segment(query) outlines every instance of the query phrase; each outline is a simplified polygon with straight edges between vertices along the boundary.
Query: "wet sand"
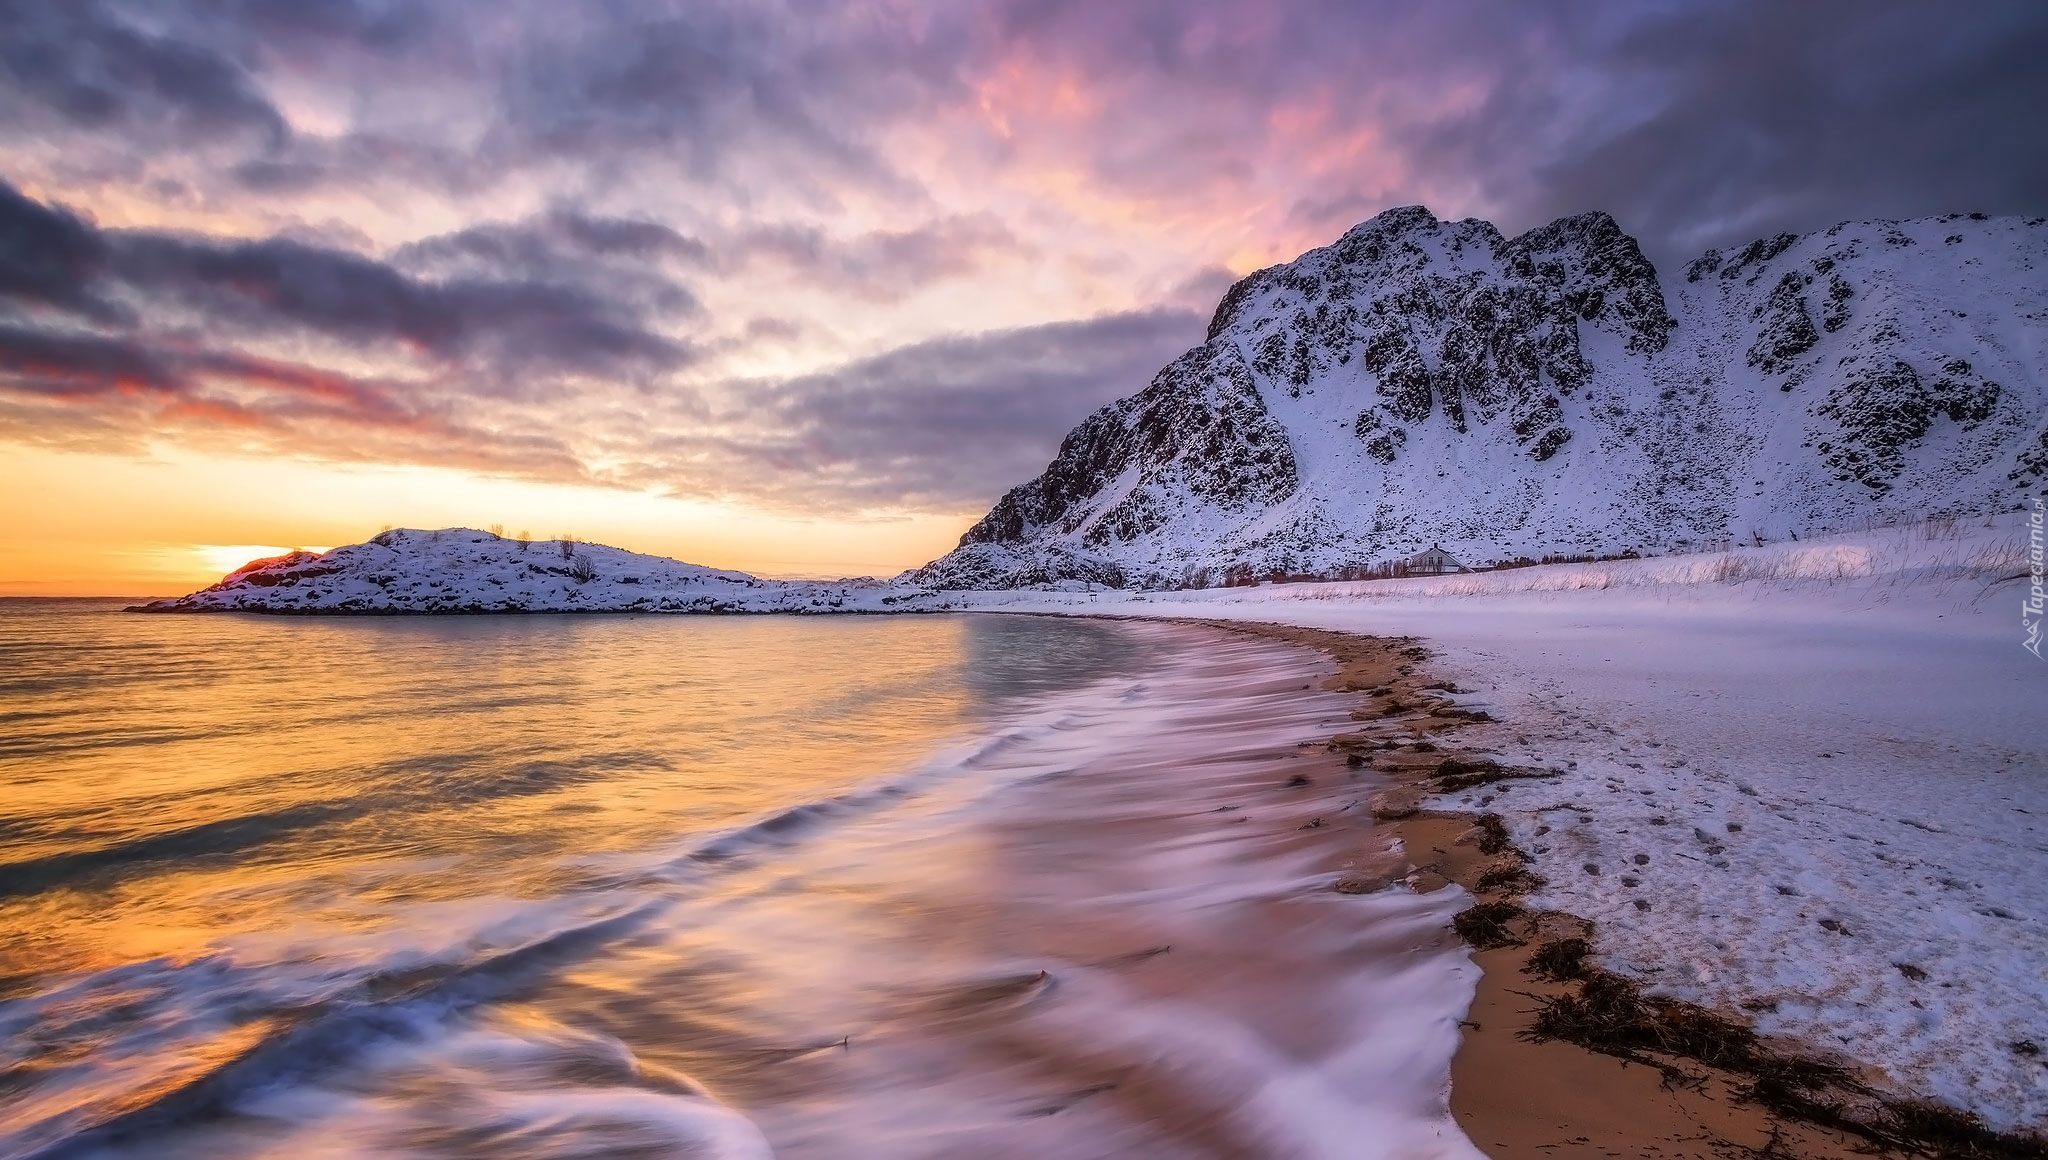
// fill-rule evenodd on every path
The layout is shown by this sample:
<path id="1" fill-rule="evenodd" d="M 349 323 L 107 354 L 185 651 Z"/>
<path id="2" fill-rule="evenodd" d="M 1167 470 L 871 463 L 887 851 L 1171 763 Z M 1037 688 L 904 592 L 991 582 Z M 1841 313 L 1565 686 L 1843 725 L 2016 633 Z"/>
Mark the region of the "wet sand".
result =
<path id="1" fill-rule="evenodd" d="M 1515 919 L 1504 934 L 1521 944 L 1474 951 L 1482 974 L 1452 1068 L 1451 1110 L 1458 1124 L 1481 1150 L 1495 1158 L 1634 1157 L 1712 1160 L 1734 1157 L 1844 1157 L 1872 1155 L 1874 1146 L 1865 1137 L 1777 1115 L 1749 1098 L 1751 1078 L 1685 1058 L 1646 1052 L 1633 1062 L 1555 1039 L 1535 1043 L 1528 1036 L 1542 1002 L 1574 988 L 1530 973 L 1536 950 L 1559 938 L 1598 938 L 1590 924 L 1569 915 L 1546 913 Z M 1459 731 L 1474 720 L 1428 670 L 1425 651 L 1414 640 L 1369 637 L 1276 625 L 1232 625 L 1228 629 L 1314 648 L 1339 663 L 1328 686 L 1362 695 L 1354 728 L 1332 740 L 1332 763 L 1377 771 L 1395 783 L 1371 797 L 1373 819 L 1399 837 L 1404 856 L 1337 888 L 1367 890 L 1381 877 L 1400 877 L 1424 894 L 1456 882 L 1480 902 L 1510 902 L 1530 887 L 1513 873 L 1523 864 L 1516 851 L 1469 814 L 1427 810 L 1435 776 L 1449 763 L 1464 762 L 1483 777 L 1485 757 L 1459 745 Z"/>

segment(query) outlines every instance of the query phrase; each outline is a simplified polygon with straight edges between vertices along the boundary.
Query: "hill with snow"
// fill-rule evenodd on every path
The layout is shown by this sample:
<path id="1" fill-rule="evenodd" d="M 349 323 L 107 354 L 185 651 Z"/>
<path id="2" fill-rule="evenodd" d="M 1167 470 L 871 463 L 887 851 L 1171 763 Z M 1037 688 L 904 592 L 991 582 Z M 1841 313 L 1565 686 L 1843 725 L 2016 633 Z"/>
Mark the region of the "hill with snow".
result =
<path id="1" fill-rule="evenodd" d="M 251 562 L 200 592 L 145 604 L 138 610 L 156 612 L 258 611 L 276 613 L 380 614 L 409 613 L 629 612 L 697 613 L 879 611 L 914 605 L 929 594 L 896 589 L 870 581 L 773 581 L 604 546 L 563 540 L 530 542 L 470 529 L 400 530 L 321 554 L 299 552 Z"/>
<path id="2" fill-rule="evenodd" d="M 2048 222 L 1971 214 L 1903 222 L 1854 222 L 1802 237 L 1786 234 L 1697 259 L 1667 281 L 1607 214 L 1581 214 L 1509 239 L 1485 221 L 1446 222 L 1415 206 L 1386 211 L 1327 247 L 1240 280 L 1221 301 L 1204 342 L 1162 370 L 1144 390 L 1101 409 L 1069 434 L 1045 473 L 1007 493 L 951 553 L 915 573 L 922 585 L 989 590 L 1070 579 L 1153 589 L 1216 584 L 1227 570 L 1328 574 L 1442 545 L 1469 563 L 1554 554 L 1664 553 L 1745 540 L 1777 541 L 1905 518 L 2009 511 L 2048 477 Z"/>

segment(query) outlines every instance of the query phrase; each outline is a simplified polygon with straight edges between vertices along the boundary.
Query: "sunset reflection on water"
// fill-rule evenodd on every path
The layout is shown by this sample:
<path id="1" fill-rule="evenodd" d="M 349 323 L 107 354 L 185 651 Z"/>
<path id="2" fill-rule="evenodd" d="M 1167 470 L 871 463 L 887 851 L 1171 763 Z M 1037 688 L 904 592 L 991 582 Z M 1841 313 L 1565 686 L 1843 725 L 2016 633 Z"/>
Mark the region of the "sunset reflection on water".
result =
<path id="1" fill-rule="evenodd" d="M 1083 682 L 1130 660 L 1131 644 L 1105 628 L 949 617 L 847 619 L 578 617 L 292 619 L 126 615 L 112 602 L 0 600 L 0 993 L 1 1154 L 146 1107 L 342 1001 L 381 1000 L 631 904 L 709 835 L 906 770 L 941 744 L 1031 692 Z"/>
<path id="2" fill-rule="evenodd" d="M 105 603 L 0 601 L 0 786 L 0 1158 L 7 1160 L 547 1160 L 594 1156 L 700 1160 L 1352 1156 L 1364 1131 L 1384 1155 L 1467 1157 L 1441 1121 L 1441 1077 L 1470 988 L 1463 952 L 1442 936 L 1457 892 L 1334 894 L 1327 882 L 1386 856 L 1371 824 L 1304 826 L 1354 806 L 1366 783 L 1314 739 L 1349 725 L 1350 696 L 1317 688 L 1323 662 L 1293 646 L 1185 626 L 1015 616 L 770 618 L 550 616 L 342 619 L 124 615 Z"/>

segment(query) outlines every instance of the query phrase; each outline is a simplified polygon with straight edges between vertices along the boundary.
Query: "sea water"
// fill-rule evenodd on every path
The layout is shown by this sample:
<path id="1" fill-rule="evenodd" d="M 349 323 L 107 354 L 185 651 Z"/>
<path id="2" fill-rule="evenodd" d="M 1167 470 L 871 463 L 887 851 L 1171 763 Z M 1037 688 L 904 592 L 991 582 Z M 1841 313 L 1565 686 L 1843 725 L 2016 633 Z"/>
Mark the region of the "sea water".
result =
<path id="1" fill-rule="evenodd" d="M 1451 899 L 1331 894 L 1325 865 L 1236 818 L 1285 810 L 1279 771 L 1343 721 L 1346 700 L 1313 687 L 1318 661 L 1291 648 L 1189 628 L 1030 617 L 707 618 L 558 616 L 339 619 L 133 616 L 106 602 L 0 600 L 0 1157 L 977 1157 L 1470 1155 L 1442 1110 L 1444 1070 L 1471 982 L 1465 958 L 1438 936 Z"/>

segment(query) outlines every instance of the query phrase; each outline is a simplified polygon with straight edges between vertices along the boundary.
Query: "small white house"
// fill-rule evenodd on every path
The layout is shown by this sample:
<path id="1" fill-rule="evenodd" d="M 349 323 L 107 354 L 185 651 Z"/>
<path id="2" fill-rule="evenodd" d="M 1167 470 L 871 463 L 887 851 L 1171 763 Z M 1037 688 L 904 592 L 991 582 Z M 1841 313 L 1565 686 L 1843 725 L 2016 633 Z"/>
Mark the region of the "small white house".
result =
<path id="1" fill-rule="evenodd" d="M 1407 571 L 1413 575 L 1431 575 L 1463 572 L 1467 570 L 1465 566 L 1454 558 L 1439 545 L 1433 547 L 1412 557 L 1406 563 Z"/>

